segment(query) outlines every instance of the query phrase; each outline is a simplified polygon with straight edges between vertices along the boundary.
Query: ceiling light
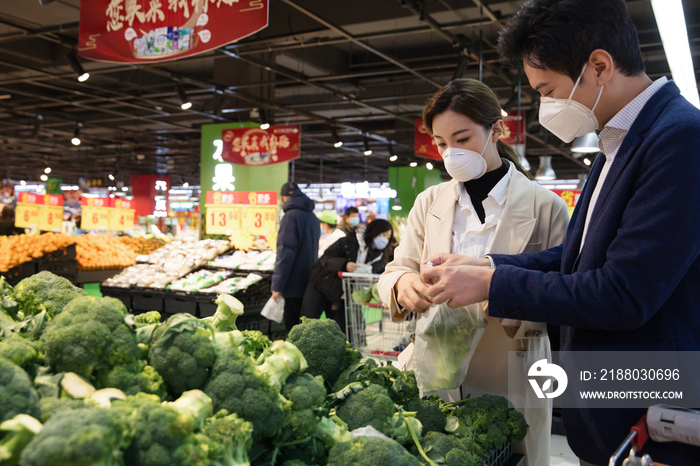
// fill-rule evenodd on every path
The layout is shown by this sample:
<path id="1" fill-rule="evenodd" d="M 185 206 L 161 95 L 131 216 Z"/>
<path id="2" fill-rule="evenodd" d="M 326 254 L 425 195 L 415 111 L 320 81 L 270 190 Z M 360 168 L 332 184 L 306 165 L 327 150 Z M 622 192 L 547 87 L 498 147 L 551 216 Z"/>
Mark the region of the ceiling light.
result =
<path id="1" fill-rule="evenodd" d="M 192 103 L 188 98 L 182 85 L 178 83 L 176 83 L 176 91 L 181 102 L 181 109 L 186 110 L 192 107 Z"/>
<path id="2" fill-rule="evenodd" d="M 393 202 L 392 209 L 392 210 L 397 211 L 402 210 L 400 199 L 399 197 L 396 197 Z"/>
<path id="3" fill-rule="evenodd" d="M 50 174 L 52 170 L 51 169 L 50 167 L 46 167 L 44 171 L 44 173 L 49 174 Z"/>
<path id="4" fill-rule="evenodd" d="M 260 129 L 265 130 L 269 129 L 271 125 L 270 124 L 269 120 L 267 117 L 267 113 L 266 109 L 262 108 L 261 108 L 259 109 L 258 110 L 259 120 L 261 124 L 260 125 Z"/>
<path id="5" fill-rule="evenodd" d="M 395 162 L 398 158 L 398 156 L 394 155 L 390 157 L 390 161 L 393 162 Z"/>
<path id="6" fill-rule="evenodd" d="M 43 175 L 42 174 L 40 178 L 42 182 L 43 180 L 44 182 L 48 180 L 48 176 L 44 174 Z"/>
<path id="7" fill-rule="evenodd" d="M 26 181 L 25 180 L 21 180 L 20 183 L 23 187 L 24 186 L 26 185 Z"/>
<path id="8" fill-rule="evenodd" d="M 189 187 L 189 183 L 187 182 L 186 182 L 181 185 L 185 188 Z"/>
<path id="9" fill-rule="evenodd" d="M 520 164 L 526 171 L 530 171 L 531 170 L 531 166 L 529 162 L 526 157 L 526 156 L 519 154 L 519 160 Z"/>
<path id="10" fill-rule="evenodd" d="M 369 145 L 369 142 L 367 138 L 365 136 L 364 141 L 364 155 L 367 156 L 371 155 L 372 153 L 372 151 Z"/>
<path id="11" fill-rule="evenodd" d="M 579 157 L 585 153 L 595 153 L 600 152 L 598 144 L 599 139 L 597 134 L 593 131 L 582 136 L 575 138 L 570 149 L 572 153 L 573 151 L 575 157 Z"/>
<path id="12" fill-rule="evenodd" d="M 66 58 L 72 68 L 78 77 L 78 81 L 82 82 L 86 81 L 89 77 L 89 73 L 85 72 L 82 66 L 77 59 L 77 54 L 75 49 L 72 49 L 66 56 Z"/>
<path id="13" fill-rule="evenodd" d="M 109 179 L 113 181 L 115 178 L 113 175 L 114 174 L 110 174 L 108 175 Z"/>
<path id="14" fill-rule="evenodd" d="M 417 167 L 417 162 L 411 162 L 410 165 L 410 167 Z"/>
<path id="15" fill-rule="evenodd" d="M 129 188 L 125 186 L 123 188 L 122 186 L 122 191 L 125 192 L 127 192 Z"/>
<path id="16" fill-rule="evenodd" d="M 266 122 L 260 125 L 260 129 L 265 130 L 269 129 L 270 128 L 270 124 Z"/>
<path id="17" fill-rule="evenodd" d="M 501 112 L 502 117 L 505 118 L 508 116 L 508 112 L 506 112 L 506 111 L 502 109 Z"/>
<path id="18" fill-rule="evenodd" d="M 74 136 L 71 140 L 72 144 L 77 146 L 81 144 L 80 135 L 80 128 L 83 126 L 82 123 L 78 122 L 74 131 Z"/>
<path id="19" fill-rule="evenodd" d="M 337 131 L 335 127 L 331 127 L 331 131 L 334 143 L 334 147 L 336 148 L 340 148 L 343 144 L 342 140 L 339 137 Z"/>
<path id="20" fill-rule="evenodd" d="M 689 43 L 686 23 L 681 0 L 651 0 L 652 5 L 665 53 L 673 79 L 684 97 L 695 106 L 700 108 L 700 97 L 698 93 L 697 85 Z"/>
<path id="21" fill-rule="evenodd" d="M 429 170 L 433 170 L 434 167 L 432 163 L 428 162 L 427 164 L 426 162 L 426 168 Z"/>
<path id="22" fill-rule="evenodd" d="M 583 161 L 585 165 L 590 166 L 591 164 L 592 163 L 590 159 L 586 157 Z"/>
<path id="23" fill-rule="evenodd" d="M 544 181 L 549 180 L 556 180 L 556 175 L 551 164 L 551 156 L 540 156 L 540 165 L 537 171 L 535 176 L 536 180 Z"/>

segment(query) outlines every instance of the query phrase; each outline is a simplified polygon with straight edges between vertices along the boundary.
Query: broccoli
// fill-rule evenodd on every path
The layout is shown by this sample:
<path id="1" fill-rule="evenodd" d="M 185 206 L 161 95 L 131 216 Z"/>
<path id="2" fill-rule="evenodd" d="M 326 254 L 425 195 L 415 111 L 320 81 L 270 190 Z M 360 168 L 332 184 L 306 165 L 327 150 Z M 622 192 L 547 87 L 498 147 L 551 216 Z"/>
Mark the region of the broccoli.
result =
<path id="1" fill-rule="evenodd" d="M 522 441 L 526 436 L 528 430 L 528 426 L 523 415 L 518 411 L 514 409 L 510 409 L 508 413 L 508 417 L 507 424 L 509 428 L 510 432 L 510 442 L 515 443 Z"/>
<path id="2" fill-rule="evenodd" d="M 307 466 L 307 463 L 304 462 L 300 460 L 294 459 L 290 460 L 288 460 L 283 463 L 282 462 L 282 466 Z"/>
<path id="3" fill-rule="evenodd" d="M 245 350 L 251 354 L 256 359 L 262 355 L 265 351 L 269 349 L 272 344 L 269 338 L 260 331 L 256 330 L 243 330 L 242 333 L 245 339 Z"/>
<path id="4" fill-rule="evenodd" d="M 235 322 L 238 316 L 242 315 L 244 312 L 244 306 L 239 300 L 228 294 L 220 294 L 215 302 L 218 304 L 217 309 L 214 315 L 203 319 L 212 325 L 217 332 L 227 332 L 233 330 L 238 330 Z"/>
<path id="5" fill-rule="evenodd" d="M 120 448 L 125 446 L 127 439 L 127 431 L 126 420 L 110 410 L 99 408 L 87 408 L 70 411 L 65 411 L 57 413 L 44 425 L 42 430 L 36 435 L 22 452 L 20 463 L 24 466 L 58 466 L 89 465 L 116 466 L 121 463 L 121 455 Z"/>
<path id="6" fill-rule="evenodd" d="M 343 371 L 332 388 L 331 392 L 336 392 L 341 390 L 348 385 L 354 382 L 367 382 L 381 385 L 387 389 L 393 401 L 398 404 L 403 404 L 412 399 L 417 399 L 419 395 L 415 374 L 411 371 L 402 371 L 392 365 L 378 366 L 375 360 L 370 358 L 362 358 Z"/>
<path id="7" fill-rule="evenodd" d="M 38 419 L 41 415 L 38 396 L 27 373 L 18 366 L 4 358 L 0 357 L 0 422 L 3 422 L 19 414 L 26 414 Z"/>
<path id="8" fill-rule="evenodd" d="M 111 367 L 129 364 L 137 360 L 139 353 L 135 336 L 125 323 L 126 309 L 121 301 L 112 297 L 99 298 L 86 296 L 72 300 L 48 326 L 43 336 L 46 363 L 56 372 L 74 372 L 89 379 L 98 366 L 107 372 Z"/>
<path id="9" fill-rule="evenodd" d="M 192 419 L 194 423 L 194 427 L 197 431 L 202 427 L 206 419 L 210 417 L 213 413 L 213 406 L 211 398 L 203 392 L 199 390 L 192 390 L 183 393 L 175 402 L 163 402 L 163 405 L 174 409 L 181 413 L 182 415 Z"/>
<path id="10" fill-rule="evenodd" d="M 73 286 L 71 282 L 65 278 L 53 274 L 47 271 L 42 271 L 19 282 L 14 289 L 13 298 L 18 304 L 20 310 L 18 316 L 22 319 L 27 316 L 39 314 L 44 309 L 50 318 L 60 314 L 66 305 L 75 298 L 86 296 L 88 295 L 83 289 Z"/>
<path id="11" fill-rule="evenodd" d="M 214 416 L 208 419 L 205 424 L 203 429 L 203 433 L 208 436 L 212 444 L 208 457 L 212 460 L 212 466 L 250 466 L 250 461 L 248 457 L 248 453 L 252 446 L 252 436 L 253 428 L 252 424 L 240 418 L 235 414 L 228 414 L 226 410 L 221 410 Z"/>
<path id="12" fill-rule="evenodd" d="M 26 370 L 33 364 L 40 364 L 44 358 L 39 344 L 18 334 L 14 334 L 9 338 L 0 343 L 0 357 L 3 357 Z"/>
<path id="13" fill-rule="evenodd" d="M 332 386 L 342 371 L 345 364 L 346 338 L 337 323 L 331 319 L 302 319 L 302 323 L 294 326 L 289 333 L 287 341 L 295 345 L 303 354 L 309 365 L 308 372 L 314 376 L 321 375 L 326 383 Z"/>
<path id="14" fill-rule="evenodd" d="M 43 426 L 39 421 L 32 417 L 24 414 L 19 414 L 13 418 L 0 423 L 0 463 L 4 466 L 15 466 L 18 464 L 20 457 L 22 451 L 35 435 L 40 432 Z"/>
<path id="15" fill-rule="evenodd" d="M 0 279 L 0 332 L 7 327 L 13 325 L 19 310 L 18 303 L 13 299 L 14 291 L 13 287 L 7 282 L 3 275 Z"/>
<path id="16" fill-rule="evenodd" d="M 63 411 L 79 409 L 87 407 L 83 399 L 48 397 L 40 398 L 39 404 L 41 412 L 41 416 L 40 419 L 42 423 L 46 423 L 50 419 L 56 414 Z"/>
<path id="17" fill-rule="evenodd" d="M 422 424 L 424 433 L 429 432 L 444 432 L 446 421 L 446 416 L 441 410 L 439 404 L 431 400 L 427 400 L 413 399 L 404 404 L 403 407 L 406 411 L 412 412 L 416 412 L 416 417 Z"/>
<path id="18" fill-rule="evenodd" d="M 146 361 L 139 360 L 127 365 L 114 366 L 109 372 L 101 372 L 97 379 L 96 386 L 99 388 L 116 388 L 121 390 L 127 395 L 134 395 L 140 392 L 157 395 L 161 399 L 166 397 L 167 391 L 164 380 L 158 372 L 151 366 L 147 365 Z"/>
<path id="19" fill-rule="evenodd" d="M 430 459 L 438 464 L 444 464 L 448 466 L 476 466 L 480 458 L 470 453 L 465 444 L 455 437 L 447 434 L 436 432 L 429 432 L 420 440 L 425 453 Z M 413 455 L 421 459 L 418 449 L 414 446 L 410 450 Z"/>
<path id="20" fill-rule="evenodd" d="M 353 394 L 346 398 L 336 411 L 338 417 L 348 424 L 348 430 L 352 431 L 362 427 L 371 426 L 380 431 L 383 431 L 395 412 L 395 407 L 386 389 L 376 384 L 371 384 L 365 389 Z"/>
<path id="21" fill-rule="evenodd" d="M 196 419 L 192 416 L 182 412 L 174 407 L 161 404 L 154 395 L 139 394 L 135 396 L 129 396 L 126 401 L 114 401 L 110 410 L 128 415 L 133 431 L 133 439 L 124 452 L 124 463 L 133 466 L 205 466 L 211 463 L 208 458 L 211 441 L 204 436 L 195 434 Z"/>
<path id="22" fill-rule="evenodd" d="M 296 439 L 303 439 L 313 434 L 317 424 L 321 409 L 325 401 L 326 393 L 322 377 L 318 376 L 314 377 L 309 374 L 302 374 L 300 375 L 292 375 L 287 382 L 282 388 L 281 394 L 292 403 L 291 409 L 288 413 L 285 425 L 285 433 L 280 437 L 284 442 L 291 438 Z"/>
<path id="23" fill-rule="evenodd" d="M 279 387 L 271 383 L 268 376 L 260 372 L 254 360 L 240 348 L 227 348 L 219 351 L 211 371 L 211 375 L 204 388 L 205 393 L 211 397 L 215 412 L 225 408 L 229 413 L 234 413 L 253 424 L 254 439 L 270 438 L 278 434 L 284 423 L 289 403 L 281 396 Z"/>
<path id="24" fill-rule="evenodd" d="M 351 441 L 338 444 L 329 452 L 329 461 L 328 466 L 386 466 L 390 465 L 395 466 L 420 466 L 421 463 L 402 446 L 398 443 L 392 440 L 374 437 L 355 437 Z"/>
<path id="25" fill-rule="evenodd" d="M 153 336 L 153 343 L 148 354 L 148 361 L 162 377 L 173 394 L 178 395 L 187 390 L 198 389 L 203 387 L 209 375 L 209 369 L 213 364 L 216 358 L 216 349 L 213 341 L 214 331 L 209 324 L 188 314 L 175 314 L 156 330 Z"/>
<path id="26" fill-rule="evenodd" d="M 360 351 L 352 348 L 350 343 L 346 341 L 346 346 L 345 361 L 344 370 L 362 359 L 362 355 Z"/>
<path id="27" fill-rule="evenodd" d="M 316 425 L 314 435 L 319 439 L 323 441 L 329 450 L 339 443 L 350 441 L 353 437 L 347 429 L 347 424 L 336 415 L 329 418 L 323 416 Z"/>
<path id="28" fill-rule="evenodd" d="M 268 375 L 271 383 L 280 387 L 284 384 L 289 376 L 295 373 L 300 373 L 305 371 L 308 367 L 307 361 L 297 347 L 288 342 L 282 341 L 276 341 L 271 347 L 265 358 L 264 362 L 258 367 L 259 372 Z"/>
<path id="29" fill-rule="evenodd" d="M 322 441 L 312 436 L 308 441 L 285 448 L 282 453 L 278 456 L 278 460 L 286 464 L 291 461 L 299 462 L 292 464 L 309 465 L 326 466 L 328 462 L 327 450 Z"/>
<path id="30" fill-rule="evenodd" d="M 161 316 L 160 312 L 156 311 L 150 311 L 134 316 L 134 323 L 136 328 L 140 328 L 144 327 L 148 325 L 159 324 L 161 320 Z"/>

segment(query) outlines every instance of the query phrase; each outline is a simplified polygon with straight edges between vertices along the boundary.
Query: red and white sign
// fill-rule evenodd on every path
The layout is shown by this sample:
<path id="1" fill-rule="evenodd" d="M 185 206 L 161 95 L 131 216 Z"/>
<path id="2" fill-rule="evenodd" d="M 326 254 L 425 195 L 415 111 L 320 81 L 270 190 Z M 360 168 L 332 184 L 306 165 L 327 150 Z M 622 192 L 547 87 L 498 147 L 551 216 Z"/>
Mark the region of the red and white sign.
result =
<path id="1" fill-rule="evenodd" d="M 207 191 L 206 196 L 206 206 L 213 205 L 235 205 L 240 204 L 240 192 L 224 191 Z"/>
<path id="2" fill-rule="evenodd" d="M 39 205 L 44 205 L 45 201 L 45 195 L 36 194 L 30 193 L 21 193 L 18 199 L 18 203 L 30 204 Z"/>
<path id="3" fill-rule="evenodd" d="M 254 166 L 273 164 L 292 160 L 300 157 L 300 125 L 286 125 L 284 126 L 272 126 L 266 130 L 257 127 L 253 128 L 228 129 L 222 130 L 222 137 L 223 145 L 222 156 L 223 160 L 231 163 Z"/>
<path id="4" fill-rule="evenodd" d="M 241 192 L 235 191 L 231 192 L 207 191 L 206 196 L 206 206 L 221 206 L 244 205 L 260 205 L 277 206 L 277 191 L 249 192 Z"/>
<path id="5" fill-rule="evenodd" d="M 112 203 L 110 198 L 95 198 L 81 197 L 81 206 L 98 207 L 112 207 Z"/>
<path id="6" fill-rule="evenodd" d="M 500 139 L 510 146 L 524 145 L 526 136 L 525 129 L 525 111 L 520 110 L 520 113 L 516 112 L 511 112 L 507 117 L 503 118 L 504 122 L 504 132 Z M 519 140 L 518 137 L 518 126 L 519 128 Z"/>
<path id="7" fill-rule="evenodd" d="M 46 206 L 55 207 L 63 207 L 64 203 L 63 195 L 58 195 L 48 194 L 46 195 L 45 196 L 44 203 Z"/>
<path id="8" fill-rule="evenodd" d="M 79 55 L 89 59 L 112 62 L 149 63 L 172 60 L 212 50 L 260 31 L 268 25 L 268 0 L 82 0 L 80 6 Z"/>
<path id="9" fill-rule="evenodd" d="M 438 149 L 434 139 L 424 124 L 423 119 L 415 119 L 415 130 L 414 147 L 415 155 L 421 157 L 439 161 L 443 160 L 438 151 Z"/>

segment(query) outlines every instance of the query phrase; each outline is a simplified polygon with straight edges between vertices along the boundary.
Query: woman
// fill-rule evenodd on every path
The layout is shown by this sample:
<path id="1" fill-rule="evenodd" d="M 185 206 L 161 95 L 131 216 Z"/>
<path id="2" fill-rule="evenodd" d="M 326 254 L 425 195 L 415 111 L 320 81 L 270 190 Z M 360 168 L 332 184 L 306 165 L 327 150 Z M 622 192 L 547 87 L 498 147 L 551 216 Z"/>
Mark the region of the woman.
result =
<path id="1" fill-rule="evenodd" d="M 393 228 L 388 221 L 379 219 L 372 222 L 364 228 L 360 225 L 355 229 L 354 233 L 346 236 L 333 243 L 313 266 L 309 282 L 304 296 L 301 315 L 310 318 L 319 318 L 324 310 L 328 318 L 334 319 L 346 334 L 346 324 L 345 307 L 342 300 L 343 294 L 343 287 L 338 272 L 356 272 L 380 274 L 384 271 L 387 263 L 386 248 L 393 240 Z"/>
<path id="2" fill-rule="evenodd" d="M 552 192 L 533 181 L 531 175 L 518 164 L 518 153 L 499 139 L 504 129 L 498 98 L 487 86 L 473 79 L 456 79 L 440 89 L 428 102 L 423 113 L 425 125 L 433 136 L 452 180 L 430 188 L 419 195 L 409 215 L 407 229 L 378 285 L 380 295 L 384 303 L 388 303 L 395 321 L 403 320 L 409 312 L 423 313 L 431 304 L 426 298 L 427 288 L 420 278 L 420 263 L 438 253 L 449 253 L 482 258 L 489 253 L 515 254 L 525 251 L 538 251 L 562 244 L 569 219 L 566 203 Z M 530 427 L 527 437 L 515 450 L 525 453 L 529 466 L 549 465 L 550 455 L 551 399 L 540 400 L 535 397 L 524 373 L 516 393 L 509 393 L 508 376 L 508 351 L 518 351 L 523 358 L 523 368 L 542 358 L 550 358 L 551 352 L 545 325 L 510 320 L 501 322 L 489 317 L 485 332 L 476 349 L 461 391 L 463 395 L 479 396 L 485 393 L 525 397 L 527 405 L 539 408 L 521 410 Z M 469 311 L 488 313 L 488 303 L 482 303 Z M 451 390 L 448 397 L 453 401 L 459 397 L 459 390 Z"/>
<path id="3" fill-rule="evenodd" d="M 0 214 L 0 236 L 6 236 L 23 234 L 26 231 L 22 228 L 15 227 L 15 209 L 10 205 L 5 205 L 2 210 Z"/>

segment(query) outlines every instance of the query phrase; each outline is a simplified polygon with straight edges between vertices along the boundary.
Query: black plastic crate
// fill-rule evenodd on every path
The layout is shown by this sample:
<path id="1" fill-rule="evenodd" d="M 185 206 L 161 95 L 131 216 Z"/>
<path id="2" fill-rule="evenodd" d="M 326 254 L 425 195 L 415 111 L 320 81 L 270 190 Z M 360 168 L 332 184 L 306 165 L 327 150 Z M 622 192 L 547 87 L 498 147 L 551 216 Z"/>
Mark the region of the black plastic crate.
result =
<path id="1" fill-rule="evenodd" d="M 37 273 L 37 268 L 36 261 L 32 260 L 32 261 L 24 263 L 12 268 L 6 272 L 0 272 L 0 276 L 4 276 L 9 284 L 13 286 L 23 279 L 28 277 Z"/>
<path id="2" fill-rule="evenodd" d="M 70 260 L 49 262 L 43 262 L 39 261 L 37 267 L 37 272 L 48 271 L 56 275 L 70 279 L 75 282 L 78 272 L 78 262 L 74 259 Z"/>
<path id="3" fill-rule="evenodd" d="M 164 309 L 164 292 L 159 290 L 143 289 L 131 289 L 132 309 L 135 313 L 151 311 L 157 311 L 163 313 Z"/>
<path id="4" fill-rule="evenodd" d="M 259 315 L 249 317 L 244 315 L 240 316 L 236 319 L 236 325 L 239 330 L 256 330 L 261 331 L 264 335 L 269 336 L 270 334 L 270 321 L 263 317 Z"/>
<path id="5" fill-rule="evenodd" d="M 130 310 L 132 307 L 131 291 L 129 288 L 113 287 L 108 286 L 100 285 L 100 290 L 103 296 L 112 297 L 118 299 L 123 302 L 126 308 Z"/>
<path id="6" fill-rule="evenodd" d="M 214 301 L 218 298 L 216 294 L 204 294 L 200 293 L 196 295 L 197 309 L 197 316 L 201 318 L 213 316 L 215 313 L 218 306 Z"/>
<path id="7" fill-rule="evenodd" d="M 38 259 L 39 265 L 49 263 L 65 261 L 74 261 L 76 258 L 76 245 L 74 244 L 62 249 L 53 252 L 44 254 L 43 256 Z"/>
<path id="8" fill-rule="evenodd" d="M 269 321 L 270 323 L 270 332 L 268 336 L 271 341 L 282 340 L 286 340 L 288 333 L 284 324 L 284 323 L 279 324 L 273 321 Z"/>
<path id="9" fill-rule="evenodd" d="M 163 313 L 169 315 L 180 313 L 187 313 L 197 317 L 197 309 L 198 305 L 196 297 L 185 292 L 175 291 L 165 291 L 164 298 L 164 308 Z"/>

